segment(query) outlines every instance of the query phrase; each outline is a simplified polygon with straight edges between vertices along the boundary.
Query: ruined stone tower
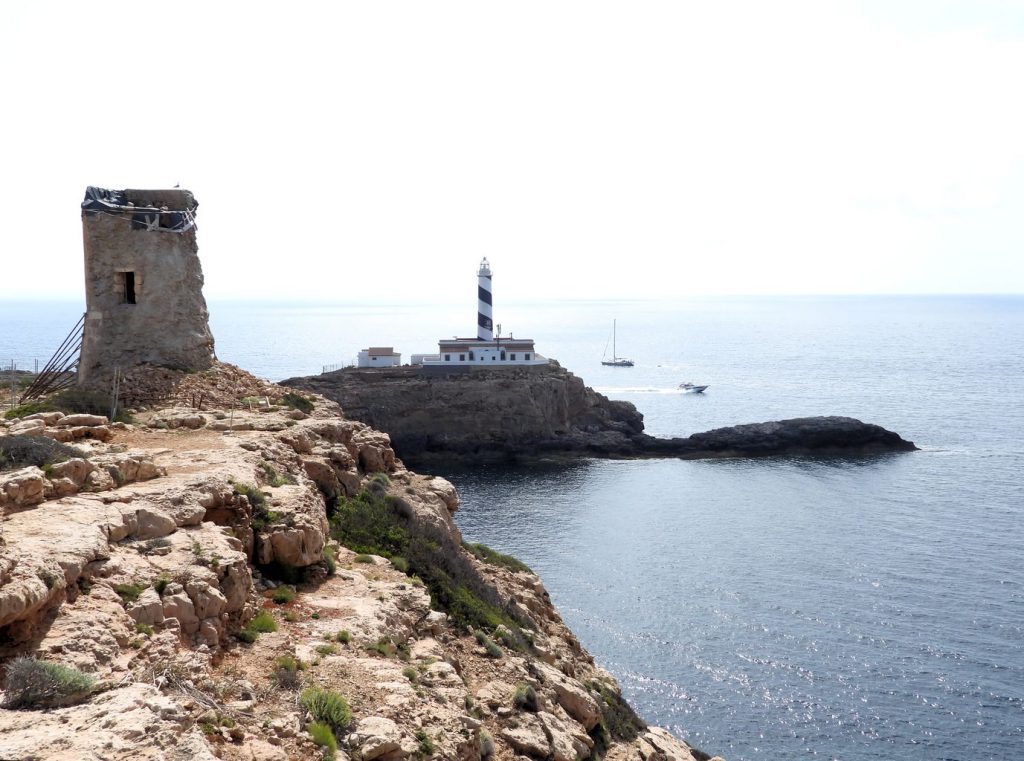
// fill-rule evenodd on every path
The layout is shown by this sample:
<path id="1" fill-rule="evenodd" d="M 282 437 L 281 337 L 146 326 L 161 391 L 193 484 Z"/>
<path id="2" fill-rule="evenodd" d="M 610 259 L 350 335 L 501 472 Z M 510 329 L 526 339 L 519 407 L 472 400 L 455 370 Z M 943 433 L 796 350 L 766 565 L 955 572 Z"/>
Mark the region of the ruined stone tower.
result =
<path id="1" fill-rule="evenodd" d="M 214 340 L 208 326 L 208 310 L 202 293 L 203 279 L 196 241 L 195 212 L 198 205 L 190 191 L 179 189 L 151 190 L 109 190 L 88 186 L 82 206 L 86 288 L 86 316 L 78 376 L 79 385 L 95 386 L 109 381 L 116 366 L 123 370 L 144 363 L 186 370 L 203 370 L 212 366 Z"/>

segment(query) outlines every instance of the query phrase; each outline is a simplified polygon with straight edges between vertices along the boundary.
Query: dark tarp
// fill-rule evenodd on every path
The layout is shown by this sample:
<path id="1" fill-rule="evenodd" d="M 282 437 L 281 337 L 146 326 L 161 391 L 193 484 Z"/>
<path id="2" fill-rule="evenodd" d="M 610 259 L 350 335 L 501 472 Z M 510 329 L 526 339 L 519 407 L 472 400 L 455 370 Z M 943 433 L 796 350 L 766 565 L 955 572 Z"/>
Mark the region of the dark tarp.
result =
<path id="1" fill-rule="evenodd" d="M 164 203 L 158 206 L 153 203 L 138 203 L 131 200 L 132 196 L 146 195 L 148 191 L 114 190 L 88 186 L 82 204 L 83 214 L 91 216 L 100 213 L 111 215 L 130 215 L 132 230 L 151 230 L 182 233 L 195 226 L 194 212 L 198 205 L 190 193 L 184 190 L 164 191 L 149 191 L 147 195 L 174 199 L 179 202 L 174 205 L 185 208 L 172 208 Z"/>

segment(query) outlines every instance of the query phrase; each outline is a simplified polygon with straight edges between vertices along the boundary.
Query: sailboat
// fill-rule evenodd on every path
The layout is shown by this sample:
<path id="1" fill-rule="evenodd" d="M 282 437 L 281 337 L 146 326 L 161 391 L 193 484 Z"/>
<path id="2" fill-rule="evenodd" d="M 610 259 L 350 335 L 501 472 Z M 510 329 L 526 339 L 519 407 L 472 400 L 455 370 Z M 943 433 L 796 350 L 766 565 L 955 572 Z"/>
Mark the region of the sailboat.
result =
<path id="1" fill-rule="evenodd" d="M 633 367 L 634 363 L 632 360 L 618 357 L 616 350 L 616 321 L 613 319 L 613 332 L 612 337 L 613 351 L 613 355 L 611 359 L 602 359 L 602 365 L 618 367 Z"/>

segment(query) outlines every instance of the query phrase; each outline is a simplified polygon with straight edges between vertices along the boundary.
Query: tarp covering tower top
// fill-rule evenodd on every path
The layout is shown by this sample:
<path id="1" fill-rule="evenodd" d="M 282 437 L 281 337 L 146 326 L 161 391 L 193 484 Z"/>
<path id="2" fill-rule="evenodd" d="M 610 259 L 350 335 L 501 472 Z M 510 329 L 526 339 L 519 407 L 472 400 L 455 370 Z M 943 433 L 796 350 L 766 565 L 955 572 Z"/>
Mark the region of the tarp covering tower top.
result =
<path id="1" fill-rule="evenodd" d="M 83 386 L 105 386 L 117 368 L 123 371 L 135 365 L 148 364 L 187 371 L 200 371 L 210 367 L 213 360 L 213 337 L 209 330 L 207 305 L 202 294 L 203 278 L 196 238 L 195 213 L 198 205 L 190 191 L 178 188 L 153 190 L 112 190 L 90 186 L 81 205 L 85 262 L 86 314 L 78 381 Z"/>
<path id="2" fill-rule="evenodd" d="M 102 214 L 130 215 L 133 230 L 161 231 L 179 233 L 184 232 L 195 226 L 195 214 L 198 204 L 190 191 L 176 188 L 145 190 L 135 189 L 117 190 L 88 186 L 82 204 L 83 216 Z"/>

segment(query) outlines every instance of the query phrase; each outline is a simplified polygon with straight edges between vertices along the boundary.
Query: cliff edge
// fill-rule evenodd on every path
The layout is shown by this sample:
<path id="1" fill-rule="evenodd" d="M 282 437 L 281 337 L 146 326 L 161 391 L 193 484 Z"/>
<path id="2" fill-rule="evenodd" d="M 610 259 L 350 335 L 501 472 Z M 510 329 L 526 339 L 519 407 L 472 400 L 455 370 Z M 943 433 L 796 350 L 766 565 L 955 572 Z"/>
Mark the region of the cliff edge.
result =
<path id="1" fill-rule="evenodd" d="M 297 759 L 514 759 L 640 761 L 706 761 L 708 756 L 641 720 L 623 700 L 615 680 L 594 662 L 555 611 L 540 579 L 518 561 L 482 546 L 465 544 L 453 520 L 459 498 L 449 481 L 412 472 L 396 456 L 387 435 L 343 416 L 337 405 L 321 397 L 296 395 L 225 364 L 192 375 L 159 368 L 136 368 L 131 384 L 165 398 L 126 423 L 112 423 L 100 416 L 41 409 L 0 423 L 0 709 L 0 758 L 274 760 Z"/>

